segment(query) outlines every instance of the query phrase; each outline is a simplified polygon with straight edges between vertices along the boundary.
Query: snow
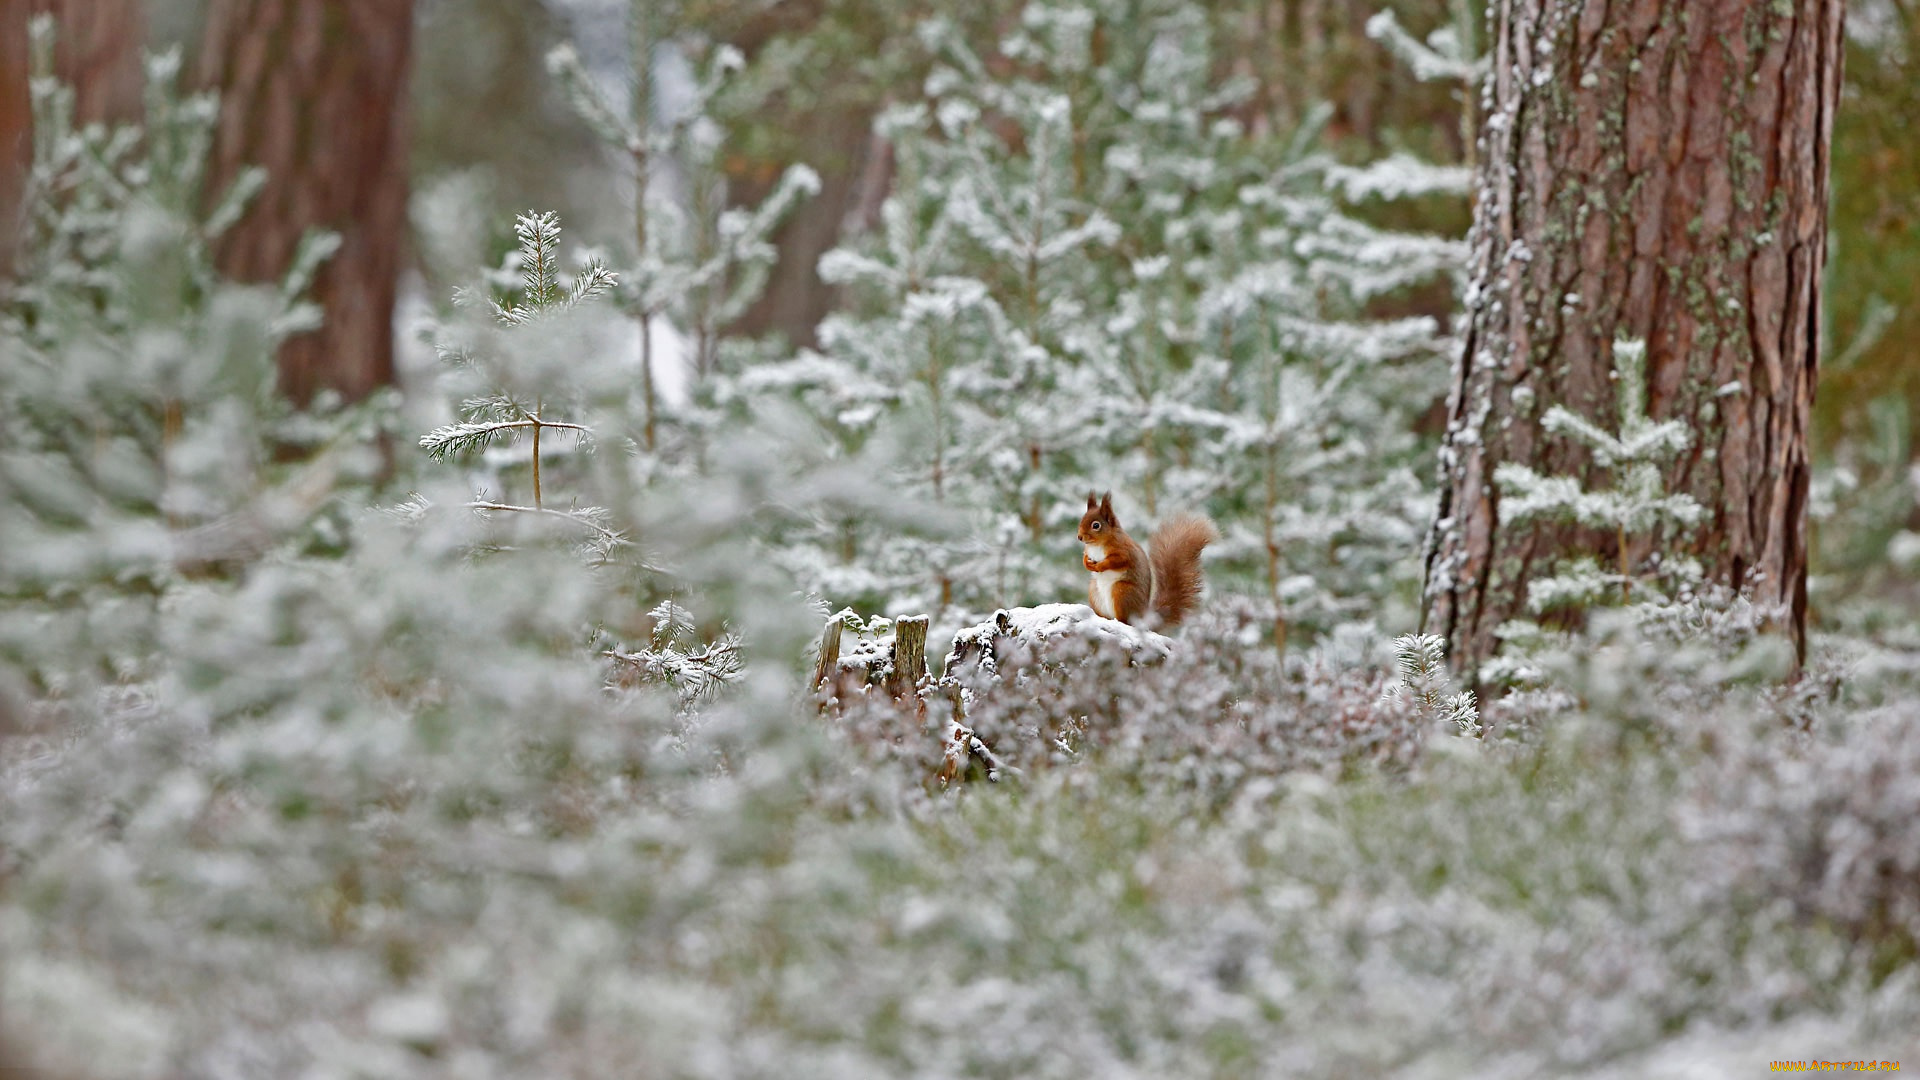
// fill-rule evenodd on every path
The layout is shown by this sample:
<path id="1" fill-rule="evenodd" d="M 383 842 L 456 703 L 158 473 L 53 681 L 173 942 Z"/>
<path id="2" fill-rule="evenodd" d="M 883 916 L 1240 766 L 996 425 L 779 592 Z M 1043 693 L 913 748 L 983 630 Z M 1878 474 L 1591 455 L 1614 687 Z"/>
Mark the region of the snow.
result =
<path id="1" fill-rule="evenodd" d="M 687 338 L 668 318 L 657 316 L 650 320 L 651 368 L 656 393 L 663 404 L 675 408 L 683 407 L 689 402 L 692 379 L 691 349 Z M 625 332 L 624 355 L 634 358 L 632 364 L 638 368 L 640 333 L 638 321 L 629 321 Z"/>
<path id="2" fill-rule="evenodd" d="M 1416 626 L 1433 462 L 1411 419 L 1447 390 L 1445 321 L 1371 318 L 1370 296 L 1419 272 L 1457 281 L 1459 245 L 1357 225 L 1340 208 L 1360 174 L 1272 168 L 1274 146 L 1210 118 L 1235 90 L 1212 81 L 1203 7 L 1173 2 L 1125 25 L 1068 0 L 1023 8 L 1021 63 L 992 76 L 954 28 L 928 86 L 939 109 L 891 113 L 901 180 L 876 230 L 826 262 L 848 285 L 814 352 L 730 351 L 707 387 L 689 385 L 688 345 L 720 310 L 675 276 L 652 342 L 665 411 L 657 450 L 634 446 L 635 321 L 608 296 L 578 338 L 536 320 L 486 340 L 501 396 L 600 431 L 595 446 L 544 440 L 546 514 L 473 510 L 467 478 L 412 444 L 448 416 L 306 416 L 315 446 L 392 433 L 392 495 L 303 463 L 272 463 L 266 296 L 217 284 L 153 316 L 117 246 L 30 284 L 48 318 L 0 323 L 0 812 L 0 1003 L 6 1045 L 61 1076 L 685 1076 L 1750 1075 L 1770 1058 L 1912 1056 L 1920 1011 L 1910 944 L 1920 936 L 1920 747 L 1912 602 L 1920 471 L 1852 457 L 1815 481 L 1822 549 L 1876 535 L 1867 587 L 1816 579 L 1813 606 L 1883 638 L 1820 637 L 1799 683 L 1767 676 L 1773 612 L 1683 586 L 1507 659 L 1529 687 L 1481 706 L 1449 681 L 1439 638 L 1398 637 Z M 1073 598 L 1088 587 L 1072 530 L 1088 485 L 1222 517 L 1203 608 L 1172 637 L 1103 618 Z M 952 635 L 951 674 L 915 700 L 810 694 L 805 650 L 841 604 L 843 666 L 883 664 L 895 623 L 856 612 L 927 612 Z M 261 552 L 230 568 L 183 574 L 172 559 L 181 532 L 286 504 L 311 484 L 320 510 L 260 512 Z M 1547 433 L 1624 460 L 1678 445 L 1653 427 L 1555 419 Z M 755 263 L 693 260 L 663 225 L 664 272 L 751 287 Z M 627 0 L 601 0 L 592 41 L 618 91 Z M 1149 42 L 1153 81 L 1088 48 L 1091 25 Z M 1598 511 L 1553 477 L 1503 507 Z M 1071 177 L 1067 119 L 1117 167 Z M 1062 71 L 1082 104 L 1117 86 L 1141 107 L 1062 113 Z M 523 491 L 526 445 L 478 462 Z M 1619 591 L 1600 566 L 1564 568 L 1569 590 Z M 134 231 L 141 245 L 198 234 L 172 217 Z M 447 198 L 424 229 L 482 230 Z M 585 524 L 631 539 L 582 558 Z M 1606 492 L 1656 505 L 1630 472 Z M 1453 64 L 1459 41 L 1438 34 L 1418 46 Z M 177 402 L 182 430 L 169 446 L 157 421 Z M 1646 569 L 1693 578 L 1670 553 Z"/>
<path id="3" fill-rule="evenodd" d="M 978 655 L 987 664 L 1001 641 L 1009 640 L 1045 647 L 1070 639 L 1117 646 L 1136 657 L 1163 659 L 1173 654 L 1176 647 L 1173 639 L 1158 633 L 1098 615 L 1087 604 L 1057 603 L 997 610 L 992 618 L 957 632 L 945 664 L 950 673 L 970 656 Z"/>

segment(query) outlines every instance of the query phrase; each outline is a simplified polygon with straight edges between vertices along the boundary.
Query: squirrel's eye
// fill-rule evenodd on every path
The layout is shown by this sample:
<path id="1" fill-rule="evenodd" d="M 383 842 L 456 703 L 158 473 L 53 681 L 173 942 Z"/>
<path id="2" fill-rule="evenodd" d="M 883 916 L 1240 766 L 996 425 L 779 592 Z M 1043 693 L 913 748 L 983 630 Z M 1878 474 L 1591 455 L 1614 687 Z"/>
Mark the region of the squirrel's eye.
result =
<path id="1" fill-rule="evenodd" d="M 1097 521 L 1091 524 L 1091 529 L 1094 531 L 1099 531 L 1102 527 L 1102 523 Z"/>

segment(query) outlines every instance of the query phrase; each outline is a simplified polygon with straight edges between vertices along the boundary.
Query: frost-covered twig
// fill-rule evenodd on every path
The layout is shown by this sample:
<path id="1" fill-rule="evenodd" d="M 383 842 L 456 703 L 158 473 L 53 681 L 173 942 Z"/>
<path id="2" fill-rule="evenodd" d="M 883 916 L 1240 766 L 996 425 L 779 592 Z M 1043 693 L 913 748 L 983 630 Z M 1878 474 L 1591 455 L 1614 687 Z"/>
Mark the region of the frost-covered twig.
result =
<path id="1" fill-rule="evenodd" d="M 500 511 L 530 513 L 556 517 L 573 522 L 596 533 L 610 546 L 621 546 L 631 542 L 624 534 L 608 528 L 592 520 L 588 511 L 572 510 L 565 511 L 548 508 L 476 500 L 465 504 L 470 509 L 486 511 Z"/>
<path id="2" fill-rule="evenodd" d="M 654 624 L 646 648 L 630 650 L 615 646 L 601 654 L 625 668 L 636 682 L 670 685 L 678 691 L 684 708 L 715 694 L 723 687 L 738 680 L 745 670 L 741 638 L 729 633 L 710 643 L 698 642 L 692 613 L 670 599 L 656 605 L 648 615 Z"/>
<path id="3" fill-rule="evenodd" d="M 576 431 L 584 437 L 592 437 L 592 429 L 583 425 L 551 421 L 531 417 L 527 419 L 486 423 L 465 423 L 448 425 L 435 429 L 420 437 L 419 444 L 435 460 L 441 460 L 453 454 L 484 447 L 498 434 L 507 430 L 527 428 L 545 428 Z"/>

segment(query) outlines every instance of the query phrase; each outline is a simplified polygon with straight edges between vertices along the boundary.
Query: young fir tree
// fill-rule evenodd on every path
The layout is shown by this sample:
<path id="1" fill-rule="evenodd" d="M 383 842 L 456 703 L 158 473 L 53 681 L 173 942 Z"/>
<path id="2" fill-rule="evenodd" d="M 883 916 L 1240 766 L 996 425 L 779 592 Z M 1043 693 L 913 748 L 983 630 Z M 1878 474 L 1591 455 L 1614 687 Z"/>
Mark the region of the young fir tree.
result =
<path id="1" fill-rule="evenodd" d="M 936 59 L 923 102 L 897 107 L 880 122 L 899 169 L 877 233 L 823 259 L 822 272 L 847 287 L 853 310 L 822 325 L 820 351 L 756 375 L 756 386 L 794 388 L 843 447 L 885 442 L 899 464 L 885 482 L 920 500 L 938 526 L 916 536 L 848 521 L 825 522 L 787 554 L 804 581 L 841 603 L 981 609 L 1075 597 L 1081 587 L 1070 534 L 1087 487 L 1116 490 L 1130 526 L 1181 508 L 1211 509 L 1227 530 L 1211 572 L 1217 586 L 1253 586 L 1320 623 L 1378 616 L 1372 595 L 1414 585 L 1401 556 L 1420 528 L 1409 413 L 1438 391 L 1443 338 L 1432 319 L 1371 320 L 1371 304 L 1410 285 L 1447 277 L 1461 262 L 1457 243 L 1378 230 L 1344 213 L 1339 192 L 1458 190 L 1458 176 L 1341 169 L 1313 151 L 1317 125 L 1281 138 L 1254 138 L 1231 117 L 1253 85 L 1215 75 L 1206 12 L 1176 0 L 1141 5 L 1093 1 L 1025 4 L 1016 28 L 985 54 L 944 20 L 929 20 L 920 36 Z"/>
<path id="2" fill-rule="evenodd" d="M 638 323 L 641 408 L 639 442 L 650 453 L 658 448 L 663 405 L 656 383 L 655 335 L 663 319 L 687 337 L 689 374 L 698 386 L 720 371 L 720 335 L 762 292 L 776 253 L 769 236 L 798 200 L 818 192 L 819 177 L 805 165 L 791 166 L 757 207 L 728 207 L 724 128 L 709 114 L 715 99 L 745 63 L 740 51 L 726 44 L 709 50 L 702 73 L 688 72 L 680 3 L 675 0 L 631 0 L 628 15 L 630 78 L 625 103 L 606 93 L 572 45 L 560 45 L 549 54 L 548 67 L 585 123 L 632 169 L 634 198 L 633 259 L 622 272 L 621 305 Z"/>
<path id="3" fill-rule="evenodd" d="M 1450 693 L 1451 677 L 1447 668 L 1444 639 L 1436 635 L 1419 634 L 1402 636 L 1394 640 L 1396 680 L 1386 689 L 1388 699 L 1409 701 L 1427 719 L 1451 724 L 1462 736 L 1479 737 L 1483 732 L 1476 695 L 1471 689 Z"/>
<path id="4" fill-rule="evenodd" d="M 418 442 L 434 460 L 492 455 L 488 476 L 525 475 L 524 498 L 494 497 L 481 490 L 465 506 L 484 515 L 506 514 L 553 520 L 569 529 L 592 565 L 608 573 L 612 592 L 632 598 L 635 609 L 643 608 L 642 597 L 661 587 L 625 530 L 615 527 L 610 509 L 570 498 L 563 509 L 550 504 L 551 461 L 578 457 L 592 449 L 596 429 L 589 419 L 597 404 L 613 398 L 615 414 L 623 401 L 609 390 L 610 367 L 590 353 L 593 336 L 582 320 L 584 306 L 618 287 L 617 276 L 591 257 L 576 273 L 561 270 L 559 219 L 549 212 L 521 214 L 514 228 L 520 244 L 505 268 L 520 278 L 513 297 L 484 302 L 491 327 L 443 328 L 435 348 L 452 369 L 449 382 L 459 398 L 459 421 L 425 433 Z M 619 622 L 610 630 L 603 624 L 591 634 L 595 645 L 613 665 L 613 683 L 666 684 L 679 690 L 683 709 L 739 677 L 743 667 L 738 637 L 727 633 L 711 644 L 700 642 L 688 611 L 670 598 L 653 605 L 642 627 Z M 574 483 L 589 487 L 597 475 L 577 459 L 564 473 Z M 644 635 L 645 645 L 629 649 L 620 639 L 625 631 Z M 455 306 L 476 307 L 472 291 L 456 292 Z M 405 508 L 410 515 L 424 514 L 429 505 L 418 497 Z"/>
<path id="5" fill-rule="evenodd" d="M 1661 476 L 1662 465 L 1687 449 L 1692 439 L 1687 425 L 1679 420 L 1654 421 L 1646 415 L 1645 342 L 1620 339 L 1613 344 L 1613 377 L 1618 410 L 1617 431 L 1607 431 L 1557 403 L 1543 414 L 1541 428 L 1583 446 L 1610 486 L 1588 490 L 1573 476 L 1544 476 L 1515 461 L 1502 463 L 1495 472 L 1504 519 L 1518 523 L 1541 521 L 1571 525 L 1612 543 L 1614 554 L 1610 567 L 1591 554 L 1561 559 L 1549 574 L 1534 578 L 1528 589 L 1528 611 L 1568 622 L 1592 606 L 1608 603 L 1628 604 L 1639 601 L 1665 602 L 1671 591 L 1698 584 L 1701 572 L 1693 559 L 1662 557 L 1661 540 L 1674 541 L 1704 517 L 1703 507 L 1687 493 L 1666 493 Z M 1502 629 L 1502 636 L 1523 647 L 1540 637 L 1540 627 L 1526 620 L 1514 620 Z"/>
<path id="6" fill-rule="evenodd" d="M 435 344 L 441 359 L 470 376 L 458 409 L 460 421 L 428 431 L 418 442 L 435 461 L 527 440 L 529 475 L 524 505 L 479 495 L 471 507 L 484 511 L 548 513 L 542 481 L 543 434 L 549 431 L 547 450 L 554 450 L 553 438 L 571 439 L 572 448 L 583 449 L 591 443 L 592 428 L 564 419 L 566 404 L 579 402 L 579 389 L 555 379 L 553 369 L 537 372 L 531 380 L 519 374 L 512 363 L 510 340 L 446 337 Z M 486 302 L 492 319 L 500 328 L 540 334 L 552 333 L 554 322 L 617 286 L 617 277 L 597 261 L 589 261 L 578 273 L 564 276 L 559 264 L 560 225 L 551 212 L 522 214 L 514 225 L 520 248 L 511 259 L 521 279 L 517 297 L 506 301 L 491 299 Z M 625 539 L 603 528 L 604 509 L 575 506 L 561 513 L 583 527 L 601 553 Z M 456 292 L 455 305 L 471 304 L 471 293 Z"/>

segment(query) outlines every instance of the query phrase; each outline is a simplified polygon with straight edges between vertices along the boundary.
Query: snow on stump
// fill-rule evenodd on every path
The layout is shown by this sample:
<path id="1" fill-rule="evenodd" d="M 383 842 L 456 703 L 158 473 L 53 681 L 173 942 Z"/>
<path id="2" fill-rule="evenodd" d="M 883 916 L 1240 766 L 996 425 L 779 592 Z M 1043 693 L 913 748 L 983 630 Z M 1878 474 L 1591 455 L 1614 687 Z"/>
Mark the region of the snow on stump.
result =
<path id="1" fill-rule="evenodd" d="M 848 608 L 829 616 L 820 642 L 812 685 L 817 691 L 823 688 L 834 698 L 857 688 L 881 686 L 896 700 L 915 694 L 930 678 L 925 655 L 929 616 L 922 615 L 864 619 Z M 844 632 L 853 630 L 851 641 Z"/>
<path id="2" fill-rule="evenodd" d="M 957 633 L 944 663 L 944 678 L 971 685 L 1031 666 L 1042 665 L 1116 649 L 1133 664 L 1155 663 L 1171 655 L 1174 645 L 1172 638 L 1097 615 L 1087 604 L 1055 604 L 998 610 L 991 619 Z"/>

